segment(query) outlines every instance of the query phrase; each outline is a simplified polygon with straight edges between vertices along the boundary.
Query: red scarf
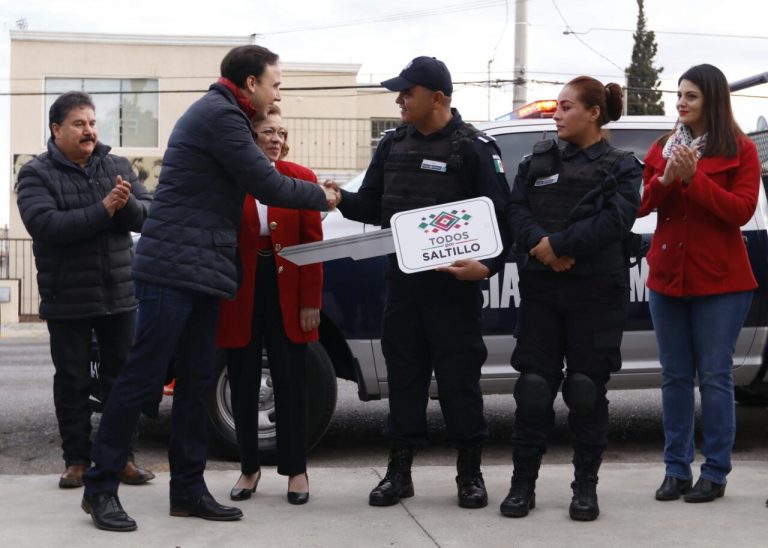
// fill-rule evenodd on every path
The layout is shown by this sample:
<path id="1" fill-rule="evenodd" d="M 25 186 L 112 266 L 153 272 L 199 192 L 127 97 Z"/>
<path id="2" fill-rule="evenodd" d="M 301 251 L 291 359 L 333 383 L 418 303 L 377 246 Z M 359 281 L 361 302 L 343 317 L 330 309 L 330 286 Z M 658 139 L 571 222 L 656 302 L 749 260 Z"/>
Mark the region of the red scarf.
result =
<path id="1" fill-rule="evenodd" d="M 220 77 L 217 82 L 223 85 L 229 89 L 232 92 L 240 107 L 245 113 L 249 120 L 252 119 L 257 112 L 256 108 L 252 105 L 244 95 L 241 89 L 235 85 L 232 81 L 225 77 Z"/>

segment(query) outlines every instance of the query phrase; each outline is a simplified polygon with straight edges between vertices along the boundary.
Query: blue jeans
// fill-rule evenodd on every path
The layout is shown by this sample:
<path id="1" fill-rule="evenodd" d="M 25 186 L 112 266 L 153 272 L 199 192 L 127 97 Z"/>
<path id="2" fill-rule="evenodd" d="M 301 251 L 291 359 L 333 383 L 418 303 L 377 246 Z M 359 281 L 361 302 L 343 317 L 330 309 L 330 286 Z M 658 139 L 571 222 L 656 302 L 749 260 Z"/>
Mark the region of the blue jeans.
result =
<path id="1" fill-rule="evenodd" d="M 140 303 L 138 311 L 136 340 L 110 394 L 92 450 L 93 467 L 86 472 L 84 479 L 86 491 L 90 493 L 107 492 L 116 493 L 119 483 L 117 476 L 125 465 L 131 437 L 145 400 L 162 388 L 169 363 L 175 358 L 176 381 L 173 400 L 171 435 L 169 449 L 171 499 L 193 498 L 207 492 L 203 477 L 208 447 L 205 397 L 214 378 L 215 362 L 215 334 L 218 320 L 219 297 L 140 281 L 135 281 L 135 291 Z"/>
<path id="2" fill-rule="evenodd" d="M 752 298 L 752 291 L 686 298 L 669 297 L 650 290 L 650 308 L 659 349 L 663 381 L 662 388 L 663 422 L 665 437 L 664 459 L 666 467 L 666 475 L 685 480 L 692 479 L 691 466 L 695 455 L 694 432 L 694 377 L 698 376 L 701 399 L 701 416 L 703 439 L 701 451 L 706 460 L 701 467 L 701 478 L 723 485 L 731 468 L 731 453 L 735 435 L 735 411 L 732 370 L 735 344 L 749 309 Z"/>

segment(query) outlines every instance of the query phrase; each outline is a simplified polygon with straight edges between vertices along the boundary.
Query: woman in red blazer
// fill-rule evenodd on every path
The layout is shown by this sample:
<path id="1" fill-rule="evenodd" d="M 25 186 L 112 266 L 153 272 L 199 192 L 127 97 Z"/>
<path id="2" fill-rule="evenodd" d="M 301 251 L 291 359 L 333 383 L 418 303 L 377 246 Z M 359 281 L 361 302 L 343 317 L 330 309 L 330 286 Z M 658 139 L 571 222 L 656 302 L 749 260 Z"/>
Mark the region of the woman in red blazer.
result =
<path id="1" fill-rule="evenodd" d="M 222 301 L 217 340 L 218 347 L 227 349 L 226 355 L 237 441 L 241 459 L 241 475 L 229 496 L 234 500 L 246 500 L 255 491 L 261 475 L 258 453 L 258 411 L 261 376 L 262 348 L 266 348 L 275 398 L 278 474 L 289 476 L 287 499 L 292 504 L 304 504 L 309 500 L 308 479 L 306 473 L 306 430 L 305 425 L 306 369 L 305 357 L 306 343 L 318 340 L 322 283 L 322 264 L 299 267 L 275 254 L 286 246 L 323 240 L 320 212 L 264 206 L 248 195 L 244 204 L 239 237 L 239 251 L 242 268 L 242 284 L 234 301 Z M 310 170 L 295 163 L 279 161 L 287 152 L 287 132 L 283 126 L 279 107 L 272 105 L 266 119 L 254 124 L 257 143 L 282 174 L 317 183 L 316 175 Z"/>
<path id="2" fill-rule="evenodd" d="M 727 474 L 731 471 L 731 452 L 735 435 L 735 419 L 732 369 L 735 344 L 749 309 L 756 284 L 740 229 L 754 215 L 760 186 L 760 169 L 756 147 L 739 129 L 733 118 L 727 80 L 718 68 L 706 64 L 692 67 L 679 78 L 677 107 L 679 118 L 675 130 L 652 145 L 645 160 L 643 196 L 639 217 L 657 210 L 657 226 L 647 258 L 649 269 L 650 309 L 655 329 L 663 375 L 662 394 L 663 407 L 665 479 L 655 495 L 657 500 L 676 500 L 684 493 L 686 502 L 709 502 L 724 495 Z M 698 377 L 701 400 L 703 441 L 701 450 L 705 458 L 697 483 L 692 487 L 691 463 L 694 459 L 694 377 Z"/>

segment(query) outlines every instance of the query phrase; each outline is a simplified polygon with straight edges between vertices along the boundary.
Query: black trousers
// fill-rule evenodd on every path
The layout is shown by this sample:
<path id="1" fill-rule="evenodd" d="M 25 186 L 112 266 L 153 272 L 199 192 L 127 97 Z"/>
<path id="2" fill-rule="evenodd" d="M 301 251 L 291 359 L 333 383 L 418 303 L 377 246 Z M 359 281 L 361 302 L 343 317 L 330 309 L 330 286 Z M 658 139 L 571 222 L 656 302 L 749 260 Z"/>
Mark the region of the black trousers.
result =
<path id="1" fill-rule="evenodd" d="M 91 332 L 95 331 L 99 347 L 100 361 L 97 378 L 102 405 L 105 405 L 117 376 L 125 364 L 135 335 L 136 312 L 118 314 L 71 320 L 48 319 L 47 325 L 50 336 L 51 355 L 55 370 L 53 386 L 55 410 L 62 442 L 63 458 L 67 466 L 75 464 L 91 464 L 91 409 L 89 401 L 93 382 L 91 372 Z"/>
<path id="2" fill-rule="evenodd" d="M 203 476 L 206 465 L 208 437 L 206 400 L 215 374 L 215 336 L 219 313 L 220 298 L 213 295 L 136 280 L 134 286 L 139 302 L 136 338 L 126 364 L 115 383 L 104 411 L 92 450 L 93 465 L 84 476 L 86 493 L 116 493 L 119 486 L 118 475 L 126 463 L 131 434 L 135 428 L 145 402 L 161 389 L 170 363 L 174 358 L 176 379 L 171 416 L 171 433 L 168 452 L 170 467 L 170 500 L 194 498 L 208 492 Z"/>
<path id="3" fill-rule="evenodd" d="M 526 413 L 520 405 L 516 410 L 512 440 L 514 446 L 534 446 L 544 449 L 554 424 L 553 402 L 564 376 L 563 369 L 565 359 L 567 373 L 583 373 L 592 380 L 597 390 L 597 396 L 593 413 L 577 414 L 569 412 L 568 423 L 574 450 L 582 454 L 597 456 L 607 447 L 608 419 L 608 401 L 605 387 L 612 371 L 618 371 L 621 366 L 620 346 L 629 306 L 629 289 L 626 271 L 608 274 L 580 276 L 561 273 L 522 270 L 520 277 L 521 302 L 518 313 L 516 332 L 517 343 L 511 359 L 512 366 L 523 374 L 527 372 L 535 373 L 547 380 L 552 396 L 544 416 L 533 416 Z"/>
<path id="4" fill-rule="evenodd" d="M 248 347 L 227 350 L 226 355 L 237 441 L 241 459 L 241 470 L 243 474 L 254 474 L 260 469 L 259 454 L 259 398 L 261 386 L 262 349 L 266 349 L 270 371 L 274 398 L 277 454 L 278 459 L 277 472 L 282 475 L 292 476 L 306 472 L 306 398 L 306 344 L 292 343 L 286 335 L 279 300 L 274 257 L 270 255 L 258 257 L 253 310 L 252 337 Z"/>
<path id="5" fill-rule="evenodd" d="M 487 356 L 481 330 L 482 297 L 479 282 L 457 281 L 451 274 L 434 272 L 406 275 L 389 272 L 388 277 L 388 292 L 383 324 L 382 347 L 386 362 L 389 393 L 389 416 L 385 431 L 397 446 L 422 446 L 428 443 L 426 411 L 429 397 L 429 388 L 433 371 L 437 381 L 440 405 L 446 426 L 448 441 L 457 446 L 475 445 L 487 439 L 487 428 L 483 415 L 483 401 L 479 383 L 481 368 Z"/>

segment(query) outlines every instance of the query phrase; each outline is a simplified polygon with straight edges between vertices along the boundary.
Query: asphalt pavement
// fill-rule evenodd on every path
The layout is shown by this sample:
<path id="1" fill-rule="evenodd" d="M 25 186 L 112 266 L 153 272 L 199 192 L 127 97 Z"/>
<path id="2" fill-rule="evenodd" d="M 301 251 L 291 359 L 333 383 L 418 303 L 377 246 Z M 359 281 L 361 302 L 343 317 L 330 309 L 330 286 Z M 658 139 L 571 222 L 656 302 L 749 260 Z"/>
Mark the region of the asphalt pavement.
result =
<path id="1" fill-rule="evenodd" d="M 741 460 L 731 474 L 725 496 L 711 503 L 656 502 L 652 495 L 664 475 L 661 464 L 606 464 L 601 470 L 598 490 L 601 514 L 595 522 L 573 522 L 568 516 L 572 466 L 559 464 L 543 465 L 537 487 L 537 507 L 524 519 L 504 518 L 497 509 L 509 486 L 509 466 L 485 466 L 483 470 L 491 501 L 487 509 L 468 510 L 457 507 L 453 468 L 444 466 L 413 467 L 416 495 L 392 507 L 378 508 L 367 505 L 367 494 L 384 472 L 384 468 L 314 468 L 309 470 L 311 500 L 304 506 L 288 505 L 285 494 L 286 480 L 267 467 L 254 498 L 238 504 L 246 516 L 238 522 L 216 522 L 168 516 L 167 472 L 144 486 L 122 486 L 119 493 L 125 508 L 138 523 L 138 530 L 124 534 L 95 530 L 89 516 L 80 509 L 82 489 L 59 490 L 56 475 L 0 476 L 0 546 L 7 547 L 216 547 L 269 546 L 294 547 L 494 547 L 587 546 L 602 547 L 659 546 L 764 546 L 768 532 L 768 463 Z M 229 471 L 206 472 L 209 489 L 220 502 L 228 503 L 228 492 L 238 473 Z"/>

